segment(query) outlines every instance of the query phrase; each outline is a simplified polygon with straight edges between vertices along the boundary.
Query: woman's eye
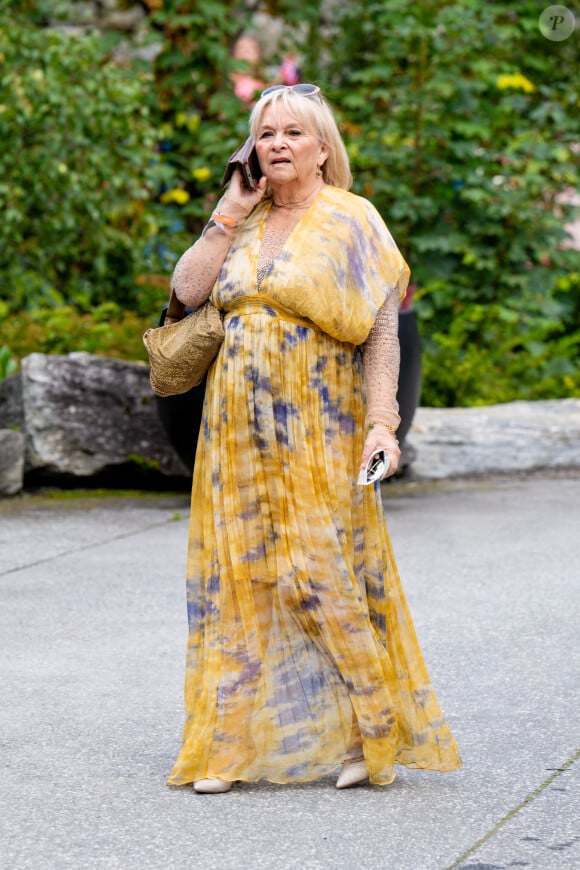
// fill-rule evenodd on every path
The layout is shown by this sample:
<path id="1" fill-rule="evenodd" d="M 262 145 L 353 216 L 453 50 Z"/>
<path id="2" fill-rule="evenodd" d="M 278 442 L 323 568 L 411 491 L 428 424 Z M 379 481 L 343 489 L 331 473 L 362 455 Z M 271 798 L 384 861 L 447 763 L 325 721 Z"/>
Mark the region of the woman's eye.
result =
<path id="1" fill-rule="evenodd" d="M 272 136 L 272 132 L 270 131 L 263 131 L 259 136 L 260 139 L 263 139 L 268 138 Z"/>
<path id="2" fill-rule="evenodd" d="M 299 130 L 290 130 L 289 132 L 290 136 L 295 137 L 297 137 L 301 135 L 301 131 Z"/>

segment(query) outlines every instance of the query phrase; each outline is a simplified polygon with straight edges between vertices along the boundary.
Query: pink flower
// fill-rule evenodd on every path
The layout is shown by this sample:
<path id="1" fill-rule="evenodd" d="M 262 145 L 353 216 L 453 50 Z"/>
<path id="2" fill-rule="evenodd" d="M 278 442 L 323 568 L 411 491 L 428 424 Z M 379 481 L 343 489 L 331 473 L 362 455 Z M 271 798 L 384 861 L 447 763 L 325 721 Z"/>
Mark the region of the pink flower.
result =
<path id="1" fill-rule="evenodd" d="M 287 55 L 282 62 L 280 69 L 280 75 L 282 83 L 287 86 L 291 86 L 300 82 L 300 73 L 293 55 Z"/>

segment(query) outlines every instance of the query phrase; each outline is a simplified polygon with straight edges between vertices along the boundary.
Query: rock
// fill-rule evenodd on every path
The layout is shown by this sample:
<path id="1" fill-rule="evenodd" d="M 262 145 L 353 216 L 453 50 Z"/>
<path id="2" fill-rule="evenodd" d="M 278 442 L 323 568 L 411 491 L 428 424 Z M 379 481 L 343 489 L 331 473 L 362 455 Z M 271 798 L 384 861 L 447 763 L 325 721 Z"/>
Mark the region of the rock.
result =
<path id="1" fill-rule="evenodd" d="M 418 454 L 412 466 L 413 475 L 420 479 L 431 479 L 545 469 L 580 468 L 580 399 L 564 399 L 532 402 L 518 401 L 499 405 L 448 409 L 421 408 L 417 410 L 409 437 Z"/>
<path id="2" fill-rule="evenodd" d="M 169 443 L 159 421 L 149 381 L 149 370 L 145 365 L 81 353 L 57 356 L 35 353 L 23 359 L 21 373 L 0 383 L 0 425 L 13 425 L 18 413 L 16 394 L 20 393 L 20 417 L 26 437 L 26 476 L 31 482 L 77 483 L 90 481 L 117 486 L 168 484 L 169 480 L 187 482 L 191 476 Z"/>
<path id="3" fill-rule="evenodd" d="M 69 0 L 63 5 L 64 17 L 60 15 L 49 16 L 50 26 L 54 29 L 72 36 L 84 35 L 98 29 L 104 31 L 116 31 L 132 37 L 138 36 L 147 21 L 147 14 L 142 2 L 129 3 L 124 0 Z"/>
<path id="4" fill-rule="evenodd" d="M 25 438 L 22 432 L 9 429 L 0 429 L 0 496 L 13 495 L 19 492 L 23 487 L 25 456 Z"/>
<path id="5" fill-rule="evenodd" d="M 147 488 L 163 486 L 189 487 L 191 474 L 176 454 L 159 420 L 157 407 L 149 383 L 149 371 L 146 365 L 79 353 L 64 356 L 31 355 L 23 360 L 21 372 L 0 382 L 0 430 L 12 430 L 0 433 L 0 493 L 9 494 L 21 488 L 23 464 L 26 484 L 49 483 L 73 486 L 95 484 L 117 488 L 128 486 Z M 499 473 L 514 473 L 550 469 L 580 469 L 580 398 L 547 401 L 517 402 L 491 406 L 448 409 L 418 408 L 404 449 L 411 476 L 416 479 L 438 479 Z"/>
<path id="6" fill-rule="evenodd" d="M 104 29 L 121 31 L 130 33 L 136 31 L 139 26 L 145 20 L 145 13 L 141 6 L 134 6 L 128 9 L 119 10 L 110 12 L 100 20 L 100 26 Z"/>
<path id="7" fill-rule="evenodd" d="M 67 17 L 77 26 L 94 27 L 98 13 L 95 4 L 92 0 L 77 0 L 73 4 L 69 2 L 67 11 L 68 13 Z"/>

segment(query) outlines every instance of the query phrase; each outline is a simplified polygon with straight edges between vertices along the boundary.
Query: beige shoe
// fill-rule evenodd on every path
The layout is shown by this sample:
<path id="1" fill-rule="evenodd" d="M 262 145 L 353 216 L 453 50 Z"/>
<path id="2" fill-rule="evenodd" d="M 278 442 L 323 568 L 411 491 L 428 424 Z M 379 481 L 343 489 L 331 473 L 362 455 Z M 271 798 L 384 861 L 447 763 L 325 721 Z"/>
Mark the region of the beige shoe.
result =
<path id="1" fill-rule="evenodd" d="M 344 789 L 367 782 L 369 778 L 369 773 L 364 759 L 355 761 L 345 762 L 342 766 L 341 770 L 336 783 L 336 789 Z"/>
<path id="2" fill-rule="evenodd" d="M 232 786 L 232 782 L 227 781 L 217 778 L 207 778 L 193 782 L 193 789 L 198 793 L 218 794 L 228 792 Z"/>

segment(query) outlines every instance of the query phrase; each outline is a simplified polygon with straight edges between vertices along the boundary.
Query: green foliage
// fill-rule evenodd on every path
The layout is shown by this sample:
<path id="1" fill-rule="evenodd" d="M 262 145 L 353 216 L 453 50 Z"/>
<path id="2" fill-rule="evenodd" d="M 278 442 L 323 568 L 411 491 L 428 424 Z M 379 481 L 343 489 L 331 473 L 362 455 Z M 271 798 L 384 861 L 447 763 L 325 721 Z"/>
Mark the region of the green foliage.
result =
<path id="1" fill-rule="evenodd" d="M 137 298 L 135 280 L 137 272 L 147 269 L 145 243 L 156 230 L 155 216 L 144 207 L 155 179 L 154 153 L 155 132 L 144 100 L 152 80 L 118 68 L 102 56 L 96 37 L 71 37 L 50 29 L 31 26 L 10 15 L 0 15 L 0 54 L 3 64 L 0 95 L 0 211 L 0 296 L 11 311 L 69 305 L 84 311 L 109 299 L 123 305 L 134 305 Z"/>
<path id="2" fill-rule="evenodd" d="M 12 354 L 8 346 L 5 345 L 0 348 L 0 381 L 17 370 L 17 363 Z"/>
<path id="3" fill-rule="evenodd" d="M 572 212 L 556 200 L 560 194 L 578 184 L 573 152 L 578 139 L 577 98 L 571 75 L 578 54 L 573 42 L 553 43 L 541 36 L 536 23 L 543 4 L 521 2 L 516 8 L 497 3 L 384 0 L 363 2 L 337 7 L 328 66 L 322 71 L 342 118 L 357 191 L 370 198 L 382 212 L 409 261 L 418 288 L 416 303 L 424 339 L 425 358 L 423 403 L 433 405 L 474 404 L 512 399 L 580 395 L 577 365 L 580 324 L 571 289 L 563 289 L 576 254 L 562 246 L 566 236 L 563 225 Z"/>
<path id="4" fill-rule="evenodd" d="M 334 6 L 328 20 L 315 0 L 276 0 L 267 5 L 289 25 L 299 42 L 304 75 L 322 85 L 337 110 L 351 159 L 356 191 L 372 200 L 385 217 L 412 268 L 424 348 L 424 404 L 457 405 L 580 394 L 577 363 L 579 331 L 576 279 L 568 279 L 574 253 L 561 246 L 572 209 L 557 202 L 558 195 L 578 182 L 572 154 L 579 135 L 574 121 L 577 104 L 571 76 L 577 56 L 573 41 L 552 44 L 540 34 L 536 21 L 544 6 L 534 2 L 518 3 L 517 12 L 503 4 L 460 0 L 442 3 L 431 0 L 367 0 Z M 232 68 L 226 51 L 239 22 L 240 4 L 225 1 L 194 9 L 179 0 L 166 0 L 156 22 L 162 26 L 167 46 L 157 62 L 157 76 L 170 146 L 165 156 L 189 201 L 175 204 L 194 232 L 213 204 L 226 155 L 242 136 L 245 114 L 233 100 L 225 71 Z"/>
<path id="5" fill-rule="evenodd" d="M 142 340 L 143 333 L 148 327 L 158 325 L 155 316 L 147 317 L 130 310 L 121 309 L 113 302 L 97 305 L 91 313 L 79 313 L 73 306 L 63 306 L 51 308 L 39 308 L 14 314 L 10 318 L 0 322 L 2 338 L 10 349 L 9 355 L 20 358 L 32 352 L 63 354 L 80 351 L 129 360 L 147 360 Z M 0 378 L 3 366 L 2 350 L 0 351 Z"/>
<path id="6" fill-rule="evenodd" d="M 127 457 L 127 461 L 133 465 L 138 470 L 143 472 L 154 471 L 159 471 L 161 467 L 161 463 L 157 460 L 147 458 L 138 454 L 129 454 Z"/>
<path id="7" fill-rule="evenodd" d="M 156 98 L 161 117 L 161 151 L 164 169 L 162 203 L 178 220 L 172 224 L 175 232 L 186 232 L 189 239 L 200 231 L 220 192 L 220 185 L 226 159 L 247 136 L 247 111 L 234 94 L 229 75 L 233 70 L 243 68 L 243 63 L 232 61 L 231 52 L 235 37 L 243 30 L 246 17 L 243 3 L 237 2 L 210 2 L 195 4 L 182 0 L 164 0 L 162 7 L 152 16 L 151 23 L 163 40 L 163 49 L 155 61 Z M 179 243 L 178 239 L 172 239 L 172 247 Z"/>
<path id="8" fill-rule="evenodd" d="M 22 22 L 28 22 L 38 26 L 44 26 L 50 22 L 66 17 L 67 7 L 67 0 L 16 0 L 0 0 L 0 14 L 9 14 L 13 19 L 17 19 Z"/>
<path id="9" fill-rule="evenodd" d="M 577 98 L 572 76 L 578 64 L 577 39 L 553 43 L 541 36 L 536 22 L 546 4 L 530 0 L 513 5 L 475 0 L 362 0 L 330 7 L 315 0 L 270 0 L 261 5 L 286 23 L 286 47 L 298 51 L 304 80 L 318 81 L 335 106 L 352 163 L 356 191 L 372 200 L 382 213 L 411 267 L 424 350 L 424 404 L 446 406 L 579 395 L 580 279 L 563 228 L 573 213 L 559 196 L 577 186 Z M 37 28 L 61 5 L 48 0 L 26 0 L 19 6 L 29 25 L 0 18 L 0 51 L 5 59 L 0 98 L 0 132 L 4 146 L 0 159 L 0 301 L 1 339 L 16 357 L 35 349 L 59 352 L 82 349 L 144 360 L 141 332 L 154 322 L 172 264 L 198 233 L 217 199 L 225 159 L 246 135 L 248 111 L 233 94 L 231 48 L 236 35 L 251 24 L 246 2 L 239 0 L 150 0 L 150 36 L 163 44 L 149 77 L 138 68 L 120 70 L 106 62 L 95 40 L 69 38 Z"/>

